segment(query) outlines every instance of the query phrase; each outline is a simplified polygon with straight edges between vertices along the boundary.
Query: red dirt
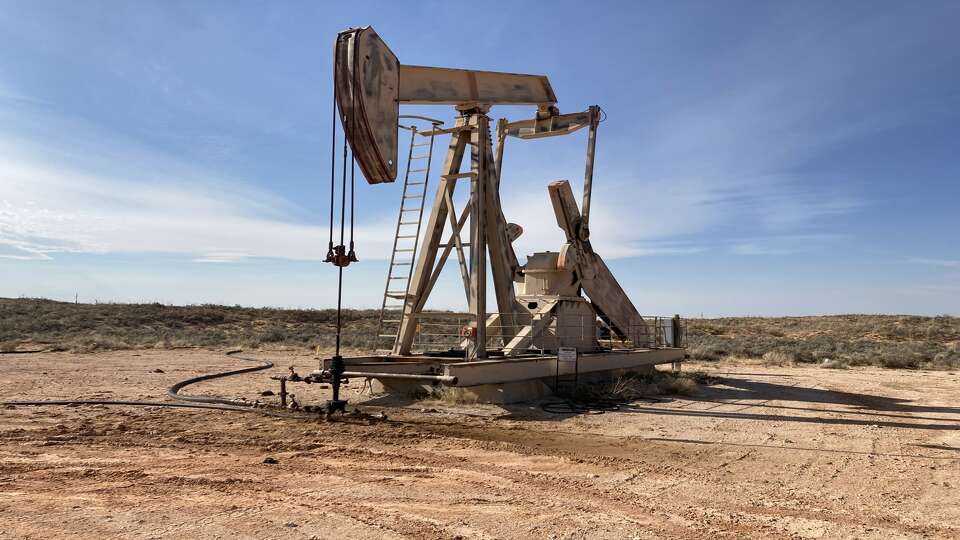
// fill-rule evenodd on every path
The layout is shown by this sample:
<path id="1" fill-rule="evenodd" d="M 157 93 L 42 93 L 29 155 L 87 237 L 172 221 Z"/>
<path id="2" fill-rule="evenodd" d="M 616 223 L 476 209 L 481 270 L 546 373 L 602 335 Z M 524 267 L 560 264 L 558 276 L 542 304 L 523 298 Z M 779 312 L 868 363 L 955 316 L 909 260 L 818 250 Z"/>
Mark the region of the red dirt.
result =
<path id="1" fill-rule="evenodd" d="M 684 365 L 722 377 L 695 397 L 636 403 L 622 411 L 595 415 L 564 416 L 545 413 L 536 406 L 446 408 L 437 404 L 366 408 L 387 414 L 388 420 L 373 422 L 322 422 L 226 412 L 124 407 L 19 407 L 0 410 L 0 538 L 663 538 L 834 538 L 959 537 L 960 527 L 960 378 L 956 373 L 899 371 L 868 368 L 844 370 L 723 363 Z M 0 394 L 6 399 L 162 399 L 166 386 L 189 376 L 235 366 L 237 362 L 210 351 L 142 351 L 81 355 L 62 353 L 0 356 Z M 263 372 L 202 384 L 186 391 L 257 398 L 261 390 L 276 388 Z M 292 360 L 304 372 L 316 365 L 311 357 L 278 352 L 262 354 L 279 360 L 273 373 L 282 373 Z M 292 391 L 320 400 L 317 388 L 297 387 Z"/>

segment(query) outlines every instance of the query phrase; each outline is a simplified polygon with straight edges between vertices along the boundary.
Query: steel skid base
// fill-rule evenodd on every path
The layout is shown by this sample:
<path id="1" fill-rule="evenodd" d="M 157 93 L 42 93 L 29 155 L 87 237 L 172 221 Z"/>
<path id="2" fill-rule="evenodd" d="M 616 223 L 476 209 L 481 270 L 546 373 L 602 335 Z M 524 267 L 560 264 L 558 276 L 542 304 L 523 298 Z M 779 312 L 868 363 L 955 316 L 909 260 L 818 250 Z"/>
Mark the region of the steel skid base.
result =
<path id="1" fill-rule="evenodd" d="M 533 355 L 510 358 L 492 358 L 470 361 L 440 353 L 407 356 L 375 355 L 343 358 L 347 372 L 355 378 L 367 373 L 387 391 L 429 384 L 461 388 L 475 392 L 478 401 L 499 403 L 521 401 L 542 397 L 542 385 L 552 386 L 558 374 L 568 375 L 575 372 L 586 379 L 624 371 L 648 369 L 659 364 L 676 364 L 684 360 L 685 350 L 681 348 L 661 348 L 657 349 L 631 349 L 579 354 L 575 367 L 560 361 L 556 355 Z"/>

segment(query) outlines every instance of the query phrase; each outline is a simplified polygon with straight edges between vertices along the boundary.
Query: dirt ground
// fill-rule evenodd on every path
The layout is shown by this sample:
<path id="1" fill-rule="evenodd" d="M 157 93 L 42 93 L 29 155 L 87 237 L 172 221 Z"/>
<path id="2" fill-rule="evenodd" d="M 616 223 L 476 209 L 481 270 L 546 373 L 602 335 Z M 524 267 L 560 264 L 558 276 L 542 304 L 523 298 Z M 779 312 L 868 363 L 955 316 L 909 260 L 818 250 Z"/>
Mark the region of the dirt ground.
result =
<path id="1" fill-rule="evenodd" d="M 835 538 L 960 537 L 960 376 L 952 372 L 899 371 L 870 368 L 835 370 L 728 362 L 683 365 L 719 377 L 693 397 L 640 401 L 615 413 L 568 415 L 545 413 L 538 405 L 447 407 L 432 403 L 386 407 L 369 400 L 366 411 L 386 413 L 387 420 L 338 422 L 268 417 L 252 413 L 128 407 L 19 407 L 0 409 L 0 538 L 645 538 L 760 537 Z M 4 400 L 65 398 L 162 400 L 167 386 L 186 377 L 238 365 L 218 352 L 188 350 L 69 354 L 0 355 L 0 395 Z M 187 392 L 255 398 L 275 384 L 262 372 L 188 387 Z M 312 357 L 278 352 L 258 354 L 278 363 L 271 373 L 283 373 L 292 362 L 303 372 L 316 366 Z M 314 386 L 293 388 L 301 399 L 326 397 Z"/>

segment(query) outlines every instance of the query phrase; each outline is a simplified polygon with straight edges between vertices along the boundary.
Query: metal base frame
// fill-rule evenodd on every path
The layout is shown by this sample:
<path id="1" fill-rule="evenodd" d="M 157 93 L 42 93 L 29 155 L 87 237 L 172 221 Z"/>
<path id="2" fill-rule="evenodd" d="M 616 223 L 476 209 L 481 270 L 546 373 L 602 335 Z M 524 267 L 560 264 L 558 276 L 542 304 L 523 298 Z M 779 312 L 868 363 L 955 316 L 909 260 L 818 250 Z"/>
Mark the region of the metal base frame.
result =
<path id="1" fill-rule="evenodd" d="M 354 377 L 359 377 L 363 373 L 370 373 L 370 379 L 378 379 L 377 375 L 395 374 L 432 375 L 448 377 L 445 386 L 472 386 L 488 384 L 501 384 L 539 379 L 552 379 L 556 376 L 558 359 L 556 355 L 532 355 L 513 358 L 492 358 L 471 361 L 465 358 L 422 355 L 372 355 L 344 359 L 347 371 Z M 606 371 L 610 371 L 681 362 L 686 354 L 683 348 L 663 348 L 659 349 L 629 349 L 580 354 L 577 369 L 579 375 Z"/>

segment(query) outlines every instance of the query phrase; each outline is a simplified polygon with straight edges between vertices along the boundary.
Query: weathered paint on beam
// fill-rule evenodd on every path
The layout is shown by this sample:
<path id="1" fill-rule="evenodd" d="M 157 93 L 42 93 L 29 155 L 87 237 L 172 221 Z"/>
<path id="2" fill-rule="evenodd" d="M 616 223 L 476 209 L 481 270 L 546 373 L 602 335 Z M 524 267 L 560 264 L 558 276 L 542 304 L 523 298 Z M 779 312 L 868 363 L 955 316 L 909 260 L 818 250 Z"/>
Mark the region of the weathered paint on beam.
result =
<path id="1" fill-rule="evenodd" d="M 399 69 L 399 102 L 413 104 L 448 104 L 453 105 L 488 104 L 535 105 L 545 107 L 555 104 L 557 99 L 546 76 L 423 66 L 401 65 Z"/>
<path id="2" fill-rule="evenodd" d="M 444 374 L 458 377 L 458 386 L 470 386 L 484 384 L 497 384 L 555 376 L 557 368 L 557 356 L 547 356 L 527 359 L 492 360 L 445 364 Z M 578 364 L 581 374 L 677 362 L 683 361 L 685 353 L 684 349 L 669 348 L 671 349 L 646 349 L 589 354 L 581 354 Z"/>

